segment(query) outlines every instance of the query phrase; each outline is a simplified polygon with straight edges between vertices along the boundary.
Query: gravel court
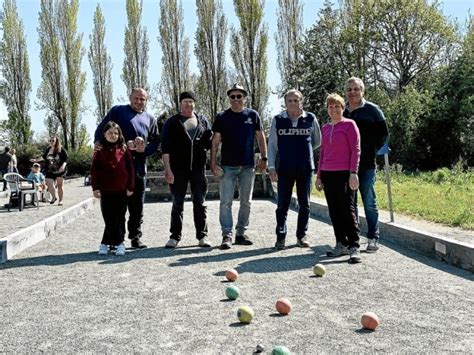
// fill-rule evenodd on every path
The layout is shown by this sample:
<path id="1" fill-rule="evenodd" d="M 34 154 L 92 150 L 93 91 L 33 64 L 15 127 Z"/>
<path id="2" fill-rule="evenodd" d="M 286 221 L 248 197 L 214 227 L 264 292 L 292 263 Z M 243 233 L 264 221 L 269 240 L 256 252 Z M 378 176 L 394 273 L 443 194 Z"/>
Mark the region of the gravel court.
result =
<path id="1" fill-rule="evenodd" d="M 310 219 L 311 249 L 289 248 L 283 251 L 273 251 L 275 203 L 257 199 L 253 204 L 249 236 L 256 242 L 252 247 L 235 246 L 227 251 L 197 248 L 193 230 L 191 203 L 187 202 L 185 208 L 185 235 L 179 249 L 169 250 L 162 248 L 168 238 L 170 203 L 149 203 L 145 205 L 144 241 L 150 246 L 147 250 L 129 250 L 125 257 L 98 257 L 97 252 L 103 225 L 98 207 L 67 225 L 44 241 L 24 251 L 5 264 L 0 265 L 0 287 L 2 291 L 0 352 L 144 352 L 208 354 L 213 353 L 251 354 L 258 343 L 269 353 L 275 345 L 285 345 L 294 353 L 371 352 L 428 352 L 438 353 L 456 351 L 471 354 L 474 350 L 472 307 L 474 299 L 474 279 L 471 273 L 413 253 L 384 246 L 375 254 L 362 254 L 363 263 L 349 266 L 347 258 L 327 259 L 324 254 L 334 243 L 332 227 L 324 222 Z M 224 271 L 232 266 L 239 271 L 241 277 L 233 284 L 240 288 L 241 296 L 235 301 L 226 301 Z M 218 222 L 218 201 L 209 201 L 208 208 L 210 239 L 217 245 L 220 241 Z M 360 317 L 366 310 L 379 314 L 381 325 L 374 333 L 362 330 L 359 323 Z M 239 305 L 249 305 L 255 312 L 255 320 L 249 325 L 239 325 L 236 313 Z M 274 304 L 278 297 L 286 297 L 294 304 L 290 315 L 283 317 L 276 314 Z M 290 210 L 288 245 L 295 244 L 296 213 Z M 325 263 L 327 270 L 326 278 L 313 278 L 311 267 L 317 262 Z"/>

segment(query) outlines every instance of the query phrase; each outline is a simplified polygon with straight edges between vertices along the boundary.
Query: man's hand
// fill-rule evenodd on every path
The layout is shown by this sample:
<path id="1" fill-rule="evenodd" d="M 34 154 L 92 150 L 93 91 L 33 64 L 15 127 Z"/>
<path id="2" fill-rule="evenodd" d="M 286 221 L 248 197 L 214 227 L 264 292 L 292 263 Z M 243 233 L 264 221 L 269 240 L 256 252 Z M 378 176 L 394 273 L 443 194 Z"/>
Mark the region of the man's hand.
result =
<path id="1" fill-rule="evenodd" d="M 135 150 L 140 153 L 143 153 L 145 150 L 145 142 L 143 138 L 141 137 L 136 137 L 134 141 L 135 146 Z"/>
<path id="2" fill-rule="evenodd" d="M 272 182 L 277 182 L 278 180 L 278 175 L 275 169 L 271 169 L 269 172 L 269 176 Z"/>
<path id="3" fill-rule="evenodd" d="M 95 142 L 94 146 L 94 150 L 95 152 L 99 151 L 103 148 L 101 144 L 100 144 L 98 140 L 97 142 Z"/>
<path id="4" fill-rule="evenodd" d="M 318 191 L 322 191 L 324 187 L 320 178 L 319 177 L 316 181 L 315 186 L 316 184 L 316 188 Z"/>
<path id="5" fill-rule="evenodd" d="M 100 190 L 95 190 L 94 189 L 93 194 L 94 197 L 99 199 L 100 197 Z"/>
<path id="6" fill-rule="evenodd" d="M 214 162 L 215 163 L 211 163 L 211 170 L 212 174 L 216 177 L 219 177 L 219 172 L 222 171 L 222 170 L 219 165 L 218 165 Z"/>
<path id="7" fill-rule="evenodd" d="M 170 170 L 172 169 L 165 169 L 165 178 L 166 182 L 170 184 L 174 184 L 174 175 L 172 171 Z"/>
<path id="8" fill-rule="evenodd" d="M 133 195 L 133 191 L 127 190 L 126 189 L 126 193 L 127 197 L 129 197 Z"/>
<path id="9" fill-rule="evenodd" d="M 257 166 L 258 171 L 262 172 L 262 173 L 266 171 L 267 167 L 267 161 L 265 160 L 259 159 Z"/>

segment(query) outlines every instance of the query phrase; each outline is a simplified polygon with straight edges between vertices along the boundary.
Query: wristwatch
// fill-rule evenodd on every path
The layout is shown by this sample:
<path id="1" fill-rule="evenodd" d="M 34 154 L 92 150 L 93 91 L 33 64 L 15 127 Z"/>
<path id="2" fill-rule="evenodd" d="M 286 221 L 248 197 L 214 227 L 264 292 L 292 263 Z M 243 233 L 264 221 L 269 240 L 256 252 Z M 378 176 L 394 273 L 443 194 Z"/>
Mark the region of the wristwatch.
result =
<path id="1" fill-rule="evenodd" d="M 268 161 L 268 158 L 266 157 L 261 157 L 260 159 L 263 161 Z"/>

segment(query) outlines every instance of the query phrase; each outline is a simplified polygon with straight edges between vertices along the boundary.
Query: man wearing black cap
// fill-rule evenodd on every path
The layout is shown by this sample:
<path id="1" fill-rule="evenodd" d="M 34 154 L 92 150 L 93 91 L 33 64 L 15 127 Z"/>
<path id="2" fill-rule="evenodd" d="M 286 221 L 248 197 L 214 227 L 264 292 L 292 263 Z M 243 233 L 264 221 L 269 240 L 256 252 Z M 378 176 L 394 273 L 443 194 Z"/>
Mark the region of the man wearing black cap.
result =
<path id="1" fill-rule="evenodd" d="M 231 108 L 217 114 L 213 127 L 214 134 L 211 153 L 211 170 L 215 176 L 221 175 L 219 187 L 220 199 L 220 221 L 223 239 L 220 249 L 229 249 L 232 245 L 232 233 L 233 229 L 232 208 L 235 187 L 238 180 L 240 205 L 237 223 L 235 227 L 236 231 L 235 245 L 253 245 L 252 241 L 245 234 L 249 222 L 252 192 L 253 192 L 255 170 L 254 151 L 254 141 L 256 136 L 260 151 L 260 158 L 257 167 L 263 172 L 267 167 L 267 147 L 262 122 L 258 113 L 254 110 L 245 107 L 247 93 L 241 85 L 235 84 L 227 93 Z M 221 163 L 222 169 L 217 165 L 216 158 L 218 148 L 221 141 Z"/>
<path id="2" fill-rule="evenodd" d="M 180 96 L 180 113 L 169 118 L 164 124 L 162 138 L 163 161 L 165 169 L 165 179 L 169 184 L 171 193 L 173 197 L 173 204 L 171 214 L 170 238 L 166 244 L 165 248 L 177 248 L 182 236 L 183 208 L 188 182 L 190 183 L 193 206 L 194 222 L 199 247 L 210 247 L 206 216 L 205 196 L 207 192 L 207 180 L 205 174 L 205 167 L 207 158 L 206 151 L 210 148 L 212 135 L 211 127 L 206 117 L 194 113 L 195 97 L 192 92 L 182 92 Z"/>

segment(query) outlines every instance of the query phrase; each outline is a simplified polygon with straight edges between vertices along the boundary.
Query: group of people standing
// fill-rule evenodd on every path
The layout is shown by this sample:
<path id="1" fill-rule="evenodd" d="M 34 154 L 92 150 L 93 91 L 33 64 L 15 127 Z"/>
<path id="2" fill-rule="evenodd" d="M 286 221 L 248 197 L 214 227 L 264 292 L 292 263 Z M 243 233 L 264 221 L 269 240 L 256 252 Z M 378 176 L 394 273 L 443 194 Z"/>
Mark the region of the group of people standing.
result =
<path id="1" fill-rule="evenodd" d="M 261 118 L 255 110 L 246 107 L 247 91 L 237 83 L 227 91 L 230 107 L 217 114 L 212 127 L 207 118 L 195 112 L 196 96 L 191 92 L 184 92 L 179 95 L 180 111 L 165 122 L 161 136 L 165 179 L 169 185 L 173 200 L 169 241 L 165 243 L 165 248 L 177 248 L 182 238 L 184 198 L 190 184 L 196 238 L 200 247 L 210 247 L 205 200 L 207 190 L 206 167 L 208 149 L 212 174 L 219 177 L 220 210 L 219 215 L 222 237 L 220 249 L 229 249 L 234 245 L 253 245 L 252 241 L 246 233 L 249 224 L 252 195 L 256 169 L 263 172 L 268 170 L 271 181 L 277 182 L 278 198 L 276 213 L 276 239 L 275 248 L 280 250 L 286 247 L 287 228 L 286 223 L 292 192 L 295 184 L 299 207 L 296 234 L 296 245 L 303 248 L 309 247 L 308 228 L 312 179 L 316 172 L 316 189 L 324 190 L 336 239 L 336 245 L 327 256 L 350 255 L 349 262 L 360 263 L 357 189 L 361 194 L 367 219 L 369 243 L 366 250 L 373 252 L 378 249 L 378 213 L 374 187 L 377 150 L 387 141 L 388 129 L 382 112 L 378 106 L 364 99 L 364 85 L 361 79 L 352 77 L 346 81 L 347 102 L 337 94 L 329 94 L 326 101 L 330 121 L 321 128 L 314 114 L 303 109 L 304 98 L 301 92 L 294 89 L 287 92 L 284 97 L 286 109 L 273 118 L 267 145 Z M 146 169 L 146 158 L 158 149 L 159 134 L 156 119 L 145 111 L 148 94 L 143 88 L 135 88 L 130 95 L 130 104 L 113 107 L 97 128 L 95 134 L 95 151 L 91 171 L 91 183 L 95 198 L 100 196 L 105 228 L 98 254 L 104 255 L 111 251 L 118 255 L 125 254 L 125 215 L 127 207 L 130 215 L 127 225 L 132 248 L 146 248 L 142 241 L 143 206 Z M 236 184 L 238 188 L 240 206 L 235 228 L 232 213 L 232 206 Z M 255 162 L 254 140 L 258 142 L 259 156 Z M 316 151 L 320 147 L 319 163 L 315 162 Z M 218 156 L 220 146 L 220 165 Z"/>

